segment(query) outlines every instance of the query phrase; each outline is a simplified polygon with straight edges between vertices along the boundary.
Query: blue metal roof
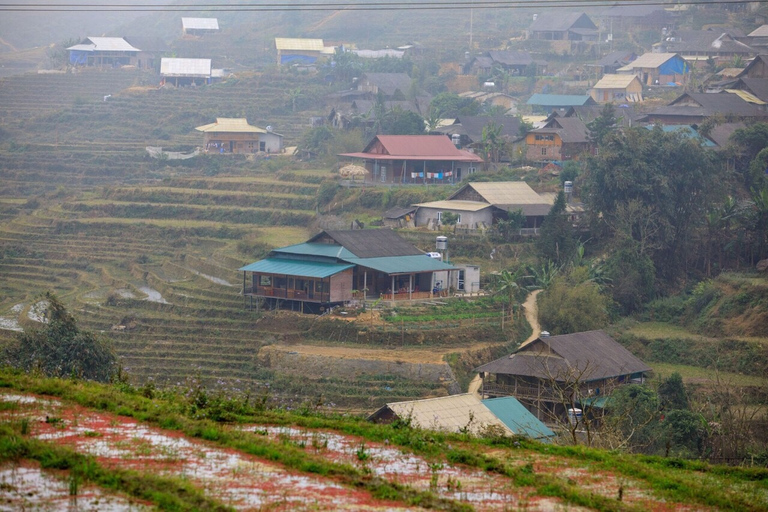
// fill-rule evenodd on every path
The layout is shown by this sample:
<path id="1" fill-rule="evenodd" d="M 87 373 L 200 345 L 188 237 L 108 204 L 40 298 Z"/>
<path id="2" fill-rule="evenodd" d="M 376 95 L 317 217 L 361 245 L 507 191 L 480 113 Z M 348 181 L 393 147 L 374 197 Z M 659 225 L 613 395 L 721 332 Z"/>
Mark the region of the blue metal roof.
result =
<path id="1" fill-rule="evenodd" d="M 512 396 L 482 400 L 482 403 L 489 409 L 513 432 L 520 435 L 525 435 L 534 439 L 543 439 L 555 436 L 554 432 L 532 414 L 516 399 Z"/>
<path id="2" fill-rule="evenodd" d="M 316 262 L 275 258 L 269 258 L 244 266 L 238 270 L 245 271 L 282 275 L 289 275 L 314 278 L 324 278 L 354 267 L 352 264 Z"/>
<path id="3" fill-rule="evenodd" d="M 286 253 L 304 255 L 320 256 L 346 259 L 355 257 L 355 255 L 341 245 L 322 243 L 302 243 L 276 249 L 273 250 L 273 253 Z"/>
<path id="4" fill-rule="evenodd" d="M 456 268 L 441 261 L 423 254 L 423 255 L 398 256 L 371 258 L 344 258 L 347 262 L 389 274 L 443 271 L 446 270 L 456 270 Z"/>

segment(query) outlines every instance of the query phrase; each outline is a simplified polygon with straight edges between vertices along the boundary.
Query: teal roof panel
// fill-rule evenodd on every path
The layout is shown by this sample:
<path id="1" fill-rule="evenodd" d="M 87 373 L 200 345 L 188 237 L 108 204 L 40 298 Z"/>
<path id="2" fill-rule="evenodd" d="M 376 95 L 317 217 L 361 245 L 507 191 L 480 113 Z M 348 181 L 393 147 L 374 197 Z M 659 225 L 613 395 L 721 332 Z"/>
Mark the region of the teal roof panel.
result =
<path id="1" fill-rule="evenodd" d="M 275 258 L 269 258 L 246 265 L 238 270 L 245 271 L 282 275 L 289 275 L 313 278 L 326 278 L 353 267 L 353 264 L 316 262 Z"/>
<path id="2" fill-rule="evenodd" d="M 456 268 L 441 261 L 423 254 L 423 255 L 398 256 L 370 258 L 345 258 L 345 261 L 364 267 L 389 274 L 428 272 L 451 270 L 456 270 Z"/>
<path id="3" fill-rule="evenodd" d="M 590 95 L 564 95 L 548 94 L 534 93 L 527 102 L 528 105 L 534 105 L 558 107 L 563 106 L 581 106 L 587 104 L 590 99 Z"/>
<path id="4" fill-rule="evenodd" d="M 555 436 L 554 432 L 538 419 L 521 404 L 518 400 L 513 397 L 496 398 L 483 400 L 482 403 L 492 412 L 515 434 L 524 435 L 534 439 L 543 439 Z"/>
<path id="5" fill-rule="evenodd" d="M 356 257 L 353 253 L 340 245 L 321 243 L 302 243 L 275 249 L 274 248 L 273 253 L 285 253 L 301 255 L 306 255 L 330 257 L 343 259 Z"/>

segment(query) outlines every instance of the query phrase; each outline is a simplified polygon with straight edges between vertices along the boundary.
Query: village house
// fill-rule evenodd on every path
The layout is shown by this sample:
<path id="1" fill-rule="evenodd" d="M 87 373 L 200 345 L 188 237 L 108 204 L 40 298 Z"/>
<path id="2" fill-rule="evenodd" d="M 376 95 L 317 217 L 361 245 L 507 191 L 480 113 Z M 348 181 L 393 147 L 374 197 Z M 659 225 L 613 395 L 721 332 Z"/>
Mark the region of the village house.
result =
<path id="1" fill-rule="evenodd" d="M 531 161 L 542 162 L 578 159 L 583 153 L 591 151 L 592 147 L 589 141 L 588 130 L 584 122 L 576 117 L 561 117 L 553 114 L 542 128 L 534 129 L 526 134 L 526 158 Z"/>
<path id="2" fill-rule="evenodd" d="M 571 107 L 564 111 L 553 112 L 552 117 L 574 117 L 580 119 L 585 125 L 587 125 L 602 115 L 605 105 L 591 105 Z M 635 109 L 633 104 L 613 104 L 612 107 L 613 114 L 616 121 L 615 126 L 625 128 L 634 126 L 638 124 L 638 119 L 642 116 Z"/>
<path id="3" fill-rule="evenodd" d="M 643 101 L 643 86 L 637 76 L 631 75 L 605 74 L 590 90 L 590 95 L 597 103 L 637 103 Z"/>
<path id="4" fill-rule="evenodd" d="M 528 30 L 528 38 L 533 39 L 557 41 L 597 41 L 598 32 L 597 27 L 586 13 L 560 13 L 554 11 L 539 15 L 530 26 Z"/>
<path id="5" fill-rule="evenodd" d="M 495 126 L 499 128 L 499 135 L 507 142 L 514 146 L 514 143 L 519 141 L 524 137 L 520 133 L 520 118 L 513 116 L 461 116 L 454 120 L 453 124 L 440 127 L 429 133 L 439 133 L 447 135 L 455 145 L 458 135 L 458 148 L 470 148 L 477 154 L 482 153 L 484 148 L 483 133 L 487 127 Z M 505 153 L 500 155 L 500 161 L 509 161 L 510 155 Z"/>
<path id="6" fill-rule="evenodd" d="M 712 29 L 710 30 L 678 30 L 670 31 L 664 40 L 654 45 L 654 52 L 665 53 L 677 53 L 692 65 L 705 65 L 710 58 L 717 64 L 723 64 L 731 61 L 737 57 L 747 59 L 757 54 L 755 49 L 737 39 L 739 34 L 732 30 L 726 31 Z"/>
<path id="7" fill-rule="evenodd" d="M 510 212 L 521 211 L 526 220 L 521 233 L 535 232 L 551 209 L 552 202 L 536 193 L 528 184 L 522 181 L 511 181 L 507 182 L 469 182 L 445 200 L 416 204 L 415 225 L 436 229 L 441 225 L 443 215 L 448 212 L 458 215 L 457 226 L 469 230 L 487 229 L 500 219 L 506 220 Z"/>
<path id="8" fill-rule="evenodd" d="M 540 440 L 545 440 L 555 435 L 551 430 L 534 416 L 518 401 L 513 397 L 482 400 L 476 395 L 468 393 L 428 399 L 388 403 L 370 415 L 367 420 L 378 423 L 390 423 L 397 420 L 410 422 L 411 427 L 455 433 L 466 432 L 475 435 L 494 433 L 506 435 L 518 435 Z"/>
<path id="9" fill-rule="evenodd" d="M 548 115 L 554 110 L 565 110 L 573 106 L 593 105 L 597 103 L 588 95 L 563 95 L 536 93 L 531 96 L 527 102 L 535 113 L 542 113 Z"/>
<path id="10" fill-rule="evenodd" d="M 603 27 L 606 27 L 613 34 L 635 30 L 650 30 L 655 29 L 661 31 L 663 28 L 669 30 L 675 26 L 678 17 L 675 13 L 665 10 L 662 5 L 642 5 L 638 4 L 632 5 L 622 5 L 618 4 L 604 10 L 600 13 L 600 17 L 603 21 Z"/>
<path id="11" fill-rule="evenodd" d="M 600 59 L 594 64 L 589 64 L 586 66 L 593 68 L 598 68 L 600 74 L 614 74 L 620 68 L 629 64 L 637 58 L 637 56 L 633 51 L 619 50 L 610 53 Z"/>
<path id="12" fill-rule="evenodd" d="M 768 25 L 762 25 L 756 29 L 748 34 L 746 38 L 742 39 L 742 41 L 754 48 L 758 49 L 763 54 L 768 46 Z"/>
<path id="13" fill-rule="evenodd" d="M 465 91 L 458 94 L 463 98 L 470 98 L 487 108 L 496 107 L 500 107 L 505 110 L 505 115 L 510 116 L 517 114 L 517 106 L 520 99 L 501 92 L 477 91 Z"/>
<path id="14" fill-rule="evenodd" d="M 680 55 L 673 53 L 647 53 L 642 55 L 627 65 L 617 70 L 618 74 L 630 74 L 638 76 L 643 85 L 651 85 L 686 84 L 691 72 L 691 66 Z"/>
<path id="15" fill-rule="evenodd" d="M 765 110 L 766 104 L 758 105 L 745 101 L 739 94 L 724 93 L 684 93 L 666 106 L 654 110 L 647 114 L 641 119 L 649 124 L 660 124 L 683 125 L 699 124 L 706 119 L 717 114 L 729 115 L 737 120 L 748 121 L 759 121 L 768 118 L 768 114 Z"/>
<path id="16" fill-rule="evenodd" d="M 218 18 L 206 18 L 182 17 L 182 32 L 183 36 L 199 37 L 208 34 L 217 32 L 219 29 Z"/>
<path id="17" fill-rule="evenodd" d="M 651 368 L 601 330 L 554 336 L 543 333 L 534 341 L 518 349 L 511 355 L 500 358 L 476 368 L 482 380 L 480 391 L 482 398 L 513 396 L 529 409 L 538 419 L 549 422 L 558 422 L 565 418 L 569 409 L 583 408 L 587 406 L 603 407 L 613 391 L 620 386 L 633 383 L 642 383 Z"/>
<path id="18" fill-rule="evenodd" d="M 464 66 L 464 73 L 478 75 L 490 75 L 496 67 L 516 76 L 526 76 L 530 70 L 533 76 L 544 74 L 547 65 L 546 61 L 534 59 L 529 52 L 521 51 L 499 50 L 491 50 L 482 55 L 475 57 Z"/>
<path id="19" fill-rule="evenodd" d="M 324 59 L 333 55 L 335 51 L 335 47 L 326 47 L 322 39 L 288 38 L 276 37 L 275 42 L 277 53 L 277 64 L 280 65 L 292 64 L 309 65 L 315 64 L 320 59 Z"/>
<path id="20" fill-rule="evenodd" d="M 214 75 L 211 65 L 211 59 L 173 58 L 161 58 L 160 72 L 163 85 L 168 84 L 178 87 L 183 86 L 192 86 L 203 85 L 212 83 Z"/>
<path id="21" fill-rule="evenodd" d="M 441 135 L 377 135 L 361 152 L 340 154 L 338 156 L 362 160 L 364 166 L 368 171 L 367 181 L 397 184 L 449 184 L 458 182 L 484 164 L 484 159 L 468 151 L 457 149 L 448 137 Z"/>
<path id="22" fill-rule="evenodd" d="M 139 57 L 141 50 L 133 46 L 124 37 L 88 37 L 80 43 L 67 48 L 69 55 L 69 64 L 75 66 L 111 67 L 134 66 L 140 68 L 148 68 L 150 63 L 145 61 L 140 61 Z"/>
<path id="23" fill-rule="evenodd" d="M 412 80 L 408 74 L 404 73 L 364 73 L 358 80 L 355 85 L 356 90 L 365 93 L 369 93 L 371 98 L 375 98 L 380 92 L 385 99 L 394 100 L 405 100 L 411 89 Z"/>
<path id="24" fill-rule="evenodd" d="M 261 152 L 272 153 L 278 153 L 282 151 L 282 142 L 283 136 L 268 130 L 249 125 L 245 118 L 217 118 L 216 122 L 197 127 L 196 130 L 204 133 L 203 149 L 207 152 L 245 154 Z"/>
<path id="25" fill-rule="evenodd" d="M 303 243 L 272 250 L 266 258 L 240 268 L 243 273 L 243 296 L 252 308 L 254 299 L 262 300 L 270 307 L 284 307 L 304 312 L 317 312 L 352 300 L 381 299 L 394 302 L 430 299 L 443 292 L 437 284 L 435 273 L 453 274 L 459 269 L 430 256 L 404 240 L 390 229 L 363 229 L 365 230 L 324 231 Z"/>

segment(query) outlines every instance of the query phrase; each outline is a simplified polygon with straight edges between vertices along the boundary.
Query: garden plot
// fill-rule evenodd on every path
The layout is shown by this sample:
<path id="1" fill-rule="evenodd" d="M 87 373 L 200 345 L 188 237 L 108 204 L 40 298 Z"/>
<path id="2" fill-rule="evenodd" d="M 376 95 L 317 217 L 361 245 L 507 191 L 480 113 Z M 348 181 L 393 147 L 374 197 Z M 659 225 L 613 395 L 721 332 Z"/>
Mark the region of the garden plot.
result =
<path id="1" fill-rule="evenodd" d="M 18 406 L 15 410 L 4 410 L 0 415 L 0 419 L 11 420 L 30 419 L 30 435 L 38 439 L 70 447 L 80 452 L 94 456 L 99 463 L 105 466 L 184 478 L 205 491 L 211 497 L 240 510 L 259 510 L 265 508 L 280 510 L 395 510 L 401 508 L 400 504 L 373 499 L 369 493 L 347 488 L 331 480 L 288 470 L 276 464 L 230 449 L 219 447 L 201 440 L 187 438 L 180 433 L 147 426 L 134 420 L 111 414 L 100 413 L 78 406 L 64 404 L 56 399 L 40 398 L 31 395 L 5 394 L 0 396 L 0 400 L 17 402 Z"/>
<path id="2" fill-rule="evenodd" d="M 441 497 L 470 504 L 477 510 L 499 510 L 522 509 L 530 511 L 551 510 L 563 505 L 558 499 L 535 496 L 533 488 L 515 487 L 510 480 L 500 475 L 487 473 L 477 469 L 432 461 L 385 444 L 368 442 L 363 439 L 330 431 L 317 431 L 279 426 L 246 425 L 237 428 L 267 436 L 277 442 L 286 442 L 320 454 L 327 459 L 339 463 L 361 466 L 368 469 L 375 476 L 422 491 L 433 491 Z M 580 510 L 579 507 L 569 506 L 567 510 Z"/>
<path id="3" fill-rule="evenodd" d="M 69 510 L 82 512 L 93 511 L 106 512 L 127 511 L 136 512 L 153 510 L 150 504 L 137 502 L 122 496 L 110 494 L 103 489 L 90 485 L 79 487 L 75 496 L 71 494 L 70 482 L 64 478 L 65 473 L 44 471 L 36 463 L 25 461 L 20 463 L 3 464 L 0 468 L 0 511 L 25 510 L 48 511 L 60 510 L 65 511 Z"/>

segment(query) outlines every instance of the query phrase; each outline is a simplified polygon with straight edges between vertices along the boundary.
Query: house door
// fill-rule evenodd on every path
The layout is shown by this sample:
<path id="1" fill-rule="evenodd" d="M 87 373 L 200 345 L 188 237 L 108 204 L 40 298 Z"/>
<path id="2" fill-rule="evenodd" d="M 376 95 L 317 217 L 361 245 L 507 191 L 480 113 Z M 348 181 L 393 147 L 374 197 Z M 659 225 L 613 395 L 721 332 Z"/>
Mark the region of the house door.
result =
<path id="1" fill-rule="evenodd" d="M 229 143 L 230 149 L 230 153 L 233 153 L 234 151 L 235 144 L 234 141 L 230 141 Z"/>
<path id="2" fill-rule="evenodd" d="M 457 289 L 460 291 L 464 291 L 465 289 L 465 270 L 459 270 L 458 275 Z"/>
<path id="3" fill-rule="evenodd" d="M 381 182 L 386 182 L 387 180 L 387 170 L 386 166 L 381 166 L 380 170 Z"/>

